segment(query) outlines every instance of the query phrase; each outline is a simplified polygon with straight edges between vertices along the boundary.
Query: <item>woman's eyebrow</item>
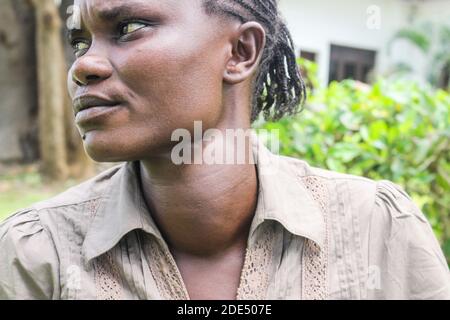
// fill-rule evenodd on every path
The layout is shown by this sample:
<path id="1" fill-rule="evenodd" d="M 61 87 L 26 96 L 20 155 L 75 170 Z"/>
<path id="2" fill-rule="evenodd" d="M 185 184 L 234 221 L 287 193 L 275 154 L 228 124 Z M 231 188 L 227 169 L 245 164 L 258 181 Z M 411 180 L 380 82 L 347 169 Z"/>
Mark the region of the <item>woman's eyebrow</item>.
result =
<path id="1" fill-rule="evenodd" d="M 109 22 L 114 21 L 123 16 L 129 16 L 139 10 L 138 6 L 127 4 L 123 5 L 105 9 L 100 9 L 96 10 L 95 16 L 103 22 Z M 67 30 L 66 35 L 66 39 L 70 42 L 79 34 L 83 33 L 83 30 L 80 28 L 72 28 Z"/>
<path id="2" fill-rule="evenodd" d="M 124 4 L 126 5 L 122 5 L 111 8 L 103 9 L 98 10 L 96 16 L 97 14 L 98 18 L 104 21 L 109 21 L 114 20 L 121 16 L 126 16 L 131 14 L 137 11 L 139 9 L 135 7 L 137 6 L 128 5 L 130 4 Z"/>
<path id="3" fill-rule="evenodd" d="M 144 5 L 139 2 L 133 3 L 129 3 L 110 8 L 100 9 L 95 13 L 97 17 L 104 22 L 108 22 L 116 20 L 123 16 L 129 16 L 134 14 L 143 12 L 148 11 L 148 4 Z"/>
<path id="4" fill-rule="evenodd" d="M 140 14 L 144 12 L 153 12 L 153 9 L 148 10 L 149 4 L 153 1 L 147 0 L 144 5 L 139 1 L 129 1 L 129 3 L 107 8 L 94 8 L 93 16 L 97 19 L 103 24 L 108 24 L 118 20 L 122 18 L 122 17 L 127 18 L 134 15 Z M 66 29 L 66 38 L 69 43 L 75 38 L 79 35 L 84 33 L 83 28 L 73 28 L 69 29 Z"/>

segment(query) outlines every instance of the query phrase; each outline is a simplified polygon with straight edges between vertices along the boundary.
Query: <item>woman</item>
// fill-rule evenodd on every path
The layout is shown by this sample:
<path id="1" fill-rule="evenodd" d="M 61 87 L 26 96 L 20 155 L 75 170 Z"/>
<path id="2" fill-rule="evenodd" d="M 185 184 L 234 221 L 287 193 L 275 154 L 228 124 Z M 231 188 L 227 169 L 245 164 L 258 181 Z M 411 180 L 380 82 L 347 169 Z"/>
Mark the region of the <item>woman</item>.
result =
<path id="1" fill-rule="evenodd" d="M 225 153 L 232 151 L 253 155 L 242 164 L 174 163 L 174 152 L 178 141 L 172 141 L 173 133 L 180 129 L 195 135 L 195 123 L 201 123 L 203 130 L 216 129 L 216 133 L 248 129 L 261 113 L 273 120 L 295 113 L 305 96 L 304 86 L 295 63 L 295 54 L 289 32 L 280 17 L 275 0 L 113 0 L 79 0 L 81 27 L 70 31 L 70 40 L 77 58 L 69 73 L 69 92 L 74 101 L 76 121 L 88 153 L 97 162 L 126 162 L 53 199 L 35 205 L 12 216 L 0 227 L 0 298 L 17 299 L 383 299 L 399 298 L 436 299 L 450 297 L 447 263 L 425 217 L 401 188 L 388 181 L 376 181 L 314 168 L 302 161 L 273 155 L 252 135 L 243 146 L 226 148 Z M 202 156 L 221 139 L 195 139 L 183 152 L 183 157 L 199 150 Z"/>

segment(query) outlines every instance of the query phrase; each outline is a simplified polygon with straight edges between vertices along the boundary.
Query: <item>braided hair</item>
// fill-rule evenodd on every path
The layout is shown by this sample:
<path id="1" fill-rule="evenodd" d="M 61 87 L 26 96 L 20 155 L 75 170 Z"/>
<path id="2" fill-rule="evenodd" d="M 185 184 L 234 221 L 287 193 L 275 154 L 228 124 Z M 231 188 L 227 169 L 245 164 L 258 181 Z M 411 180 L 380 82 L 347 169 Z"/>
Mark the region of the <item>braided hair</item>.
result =
<path id="1" fill-rule="evenodd" d="M 287 115 L 293 115 L 300 112 L 306 99 L 306 87 L 297 65 L 294 46 L 291 35 L 278 10 L 277 0 L 203 0 L 207 14 L 215 14 L 226 15 L 245 23 L 251 21 L 259 22 L 266 31 L 266 46 L 263 52 L 261 63 L 254 83 L 251 119 L 252 123 L 263 113 L 265 120 L 276 121 Z"/>

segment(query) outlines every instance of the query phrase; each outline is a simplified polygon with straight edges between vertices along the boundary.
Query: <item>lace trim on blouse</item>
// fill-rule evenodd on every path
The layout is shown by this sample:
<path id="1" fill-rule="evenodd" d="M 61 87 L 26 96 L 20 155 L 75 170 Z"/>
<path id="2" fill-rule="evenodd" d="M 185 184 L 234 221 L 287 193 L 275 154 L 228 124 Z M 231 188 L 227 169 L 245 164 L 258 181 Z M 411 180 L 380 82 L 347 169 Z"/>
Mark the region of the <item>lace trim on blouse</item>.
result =
<path id="1" fill-rule="evenodd" d="M 326 236 L 324 246 L 322 250 L 318 244 L 306 238 L 302 261 L 302 296 L 304 300 L 325 300 L 328 296 L 328 281 L 327 277 L 328 271 L 328 215 L 329 199 L 326 184 L 323 178 L 312 176 L 302 178 L 305 185 L 310 192 L 314 200 L 318 202 L 322 211 L 326 228 L 325 233 Z"/>
<path id="2" fill-rule="evenodd" d="M 247 249 L 239 287 L 237 294 L 237 300 L 264 300 L 266 297 L 270 279 L 270 274 L 269 270 L 272 260 L 275 234 L 273 228 L 267 226 L 263 232 L 262 240 L 261 238 L 253 247 Z"/>
<path id="3" fill-rule="evenodd" d="M 99 300 L 122 300 L 122 288 L 120 280 L 120 272 L 112 257 L 112 252 L 110 251 L 97 258 L 94 263 L 95 273 L 95 279 L 97 298 Z"/>
<path id="4" fill-rule="evenodd" d="M 175 261 L 167 248 L 163 248 L 155 239 L 151 239 L 148 246 L 149 262 L 151 272 L 156 282 L 157 287 L 163 299 L 168 300 L 190 300 L 189 295 L 185 287 L 180 273 Z"/>

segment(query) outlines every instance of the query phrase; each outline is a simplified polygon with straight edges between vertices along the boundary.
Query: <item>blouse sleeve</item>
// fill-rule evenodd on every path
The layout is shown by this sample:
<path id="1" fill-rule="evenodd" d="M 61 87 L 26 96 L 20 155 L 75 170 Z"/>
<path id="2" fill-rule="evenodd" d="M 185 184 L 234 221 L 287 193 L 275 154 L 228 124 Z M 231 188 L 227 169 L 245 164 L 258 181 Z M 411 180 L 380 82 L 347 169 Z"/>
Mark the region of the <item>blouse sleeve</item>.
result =
<path id="1" fill-rule="evenodd" d="M 399 186 L 387 180 L 378 181 L 374 208 L 371 219 L 369 260 L 371 265 L 368 269 L 372 272 L 373 298 L 392 299 L 450 299 L 450 276 L 448 266 L 444 255 L 429 223 L 424 215 L 404 190 Z"/>
<path id="2" fill-rule="evenodd" d="M 47 230 L 41 225 L 38 213 L 35 211 L 25 211 L 17 214 L 10 218 L 0 225 L 0 300 L 44 300 L 57 299 L 59 287 L 58 283 L 59 275 L 58 271 L 59 267 L 58 257 L 51 237 Z"/>

